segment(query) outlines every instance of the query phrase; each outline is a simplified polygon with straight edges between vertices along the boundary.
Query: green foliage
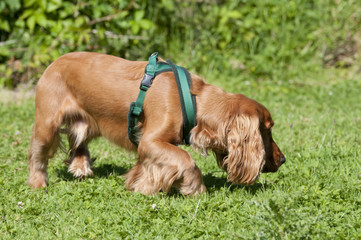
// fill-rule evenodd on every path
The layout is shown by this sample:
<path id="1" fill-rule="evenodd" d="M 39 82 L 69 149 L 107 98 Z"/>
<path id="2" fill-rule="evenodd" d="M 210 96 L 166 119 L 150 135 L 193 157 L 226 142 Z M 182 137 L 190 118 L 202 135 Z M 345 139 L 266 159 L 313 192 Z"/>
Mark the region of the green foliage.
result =
<path id="1" fill-rule="evenodd" d="M 272 113 L 276 124 L 273 131 L 274 137 L 287 158 L 287 162 L 275 173 L 262 174 L 256 184 L 248 187 L 232 186 L 226 182 L 226 175 L 218 167 L 216 161 L 212 156 L 205 158 L 187 148 L 202 171 L 208 192 L 200 197 L 186 198 L 176 193 L 169 196 L 162 194 L 153 197 L 125 191 L 122 175 L 135 164 L 136 156 L 123 151 L 101 139 L 91 142 L 90 149 L 92 157 L 98 157 L 94 164 L 94 177 L 83 180 L 76 180 L 69 174 L 63 161 L 67 156 L 60 152 L 50 161 L 49 168 L 50 186 L 45 190 L 32 190 L 26 184 L 27 172 L 27 152 L 35 113 L 33 97 L 21 101 L 13 92 L 2 90 L 0 94 L 0 126 L 1 132 L 0 147 L 0 239 L 220 239 L 361 239 L 361 233 L 361 134 L 361 115 L 360 100 L 361 78 L 356 69 L 327 69 L 316 73 L 308 74 L 291 82 L 257 81 L 245 82 L 242 76 L 234 77 L 227 75 L 222 78 L 210 77 L 208 81 L 222 86 L 228 91 L 244 93 L 266 105 Z"/>
<path id="2" fill-rule="evenodd" d="M 294 66 L 303 66 L 305 71 L 319 68 L 324 63 L 343 67 L 351 65 L 355 59 L 357 48 L 358 31 L 361 24 L 361 7 L 356 0 L 339 1 L 335 0 L 306 1 L 296 0 L 249 0 L 180 1 L 164 0 L 159 1 L 133 0 L 92 0 L 86 1 L 64 0 L 5 0 L 0 2 L 0 84 L 10 86 L 22 81 L 34 81 L 49 63 L 63 54 L 73 51 L 96 51 L 133 59 L 146 59 L 151 52 L 158 51 L 166 58 L 172 58 L 178 62 L 184 62 L 184 66 L 205 74 L 212 70 L 231 72 L 235 75 L 244 74 L 256 79 L 261 78 L 282 80 L 287 74 L 292 75 Z M 285 70 L 281 75 L 279 69 Z M 14 67 L 15 62 L 19 67 Z"/>

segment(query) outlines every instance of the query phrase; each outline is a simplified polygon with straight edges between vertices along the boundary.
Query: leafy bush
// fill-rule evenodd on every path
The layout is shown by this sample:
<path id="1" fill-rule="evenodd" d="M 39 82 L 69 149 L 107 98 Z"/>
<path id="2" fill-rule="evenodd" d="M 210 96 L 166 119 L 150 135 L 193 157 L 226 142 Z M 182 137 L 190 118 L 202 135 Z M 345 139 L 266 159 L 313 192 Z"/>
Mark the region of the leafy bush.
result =
<path id="1" fill-rule="evenodd" d="M 323 63 L 344 66 L 353 62 L 357 48 L 357 32 L 361 23 L 361 7 L 356 1 L 322 0 L 317 1 L 285 0 L 266 0 L 262 1 L 252 0 L 201 0 L 197 1 L 147 0 L 90 0 L 86 1 L 64 0 L 5 0 L 0 2 L 0 84 L 13 86 L 22 81 L 34 81 L 49 63 L 63 54 L 72 51 L 96 51 L 133 59 L 145 59 L 152 52 L 158 50 L 164 57 L 170 57 L 186 66 L 205 73 L 211 70 L 226 71 L 258 78 L 279 78 L 274 69 L 292 70 L 292 64 L 315 67 L 307 62 L 324 59 Z M 347 64 L 342 63 L 345 51 L 339 51 L 339 48 L 347 49 Z M 322 62 L 318 61 L 320 67 Z"/>

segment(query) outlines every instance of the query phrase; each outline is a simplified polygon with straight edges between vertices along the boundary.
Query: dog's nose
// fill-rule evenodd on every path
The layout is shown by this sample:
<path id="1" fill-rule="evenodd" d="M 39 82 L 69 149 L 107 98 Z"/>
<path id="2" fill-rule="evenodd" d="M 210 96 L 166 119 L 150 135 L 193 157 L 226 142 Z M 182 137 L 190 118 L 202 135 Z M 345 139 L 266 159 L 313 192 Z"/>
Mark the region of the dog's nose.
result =
<path id="1" fill-rule="evenodd" d="M 286 161 L 286 159 L 283 155 L 280 159 L 281 164 L 284 164 Z"/>

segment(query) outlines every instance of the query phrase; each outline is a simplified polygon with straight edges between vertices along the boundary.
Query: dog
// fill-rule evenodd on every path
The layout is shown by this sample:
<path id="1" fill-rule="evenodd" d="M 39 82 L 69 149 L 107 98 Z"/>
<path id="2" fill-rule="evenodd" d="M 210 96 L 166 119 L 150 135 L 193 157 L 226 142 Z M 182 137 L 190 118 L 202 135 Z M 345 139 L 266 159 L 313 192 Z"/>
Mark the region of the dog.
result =
<path id="1" fill-rule="evenodd" d="M 201 172 L 189 153 L 177 146 L 182 144 L 183 125 L 181 105 L 173 72 L 166 72 L 157 76 L 146 95 L 143 107 L 143 113 L 138 124 L 141 133 L 139 146 L 132 144 L 127 136 L 127 116 L 130 104 L 136 99 L 147 61 L 131 61 L 105 54 L 84 52 L 75 52 L 64 55 L 51 64 L 44 72 L 37 85 L 35 103 L 35 121 L 29 153 L 29 173 L 28 184 L 35 189 L 48 186 L 47 162 L 55 153 L 61 142 L 60 133 L 66 133 L 70 145 L 68 164 L 68 171 L 78 178 L 92 175 L 92 162 L 87 145 L 93 139 L 101 136 L 121 147 L 138 153 L 139 158 L 136 164 L 125 176 L 125 185 L 128 190 L 148 195 L 152 195 L 162 191 L 167 193 L 173 187 L 185 195 L 201 194 L 206 191 Z M 196 98 L 196 117 L 197 125 L 190 131 L 190 144 L 197 150 L 205 155 L 210 151 L 214 153 L 219 166 L 227 172 L 227 180 L 235 184 L 249 185 L 255 182 L 261 172 L 276 172 L 286 159 L 272 137 L 271 130 L 274 123 L 268 110 L 261 104 L 241 94 L 228 93 L 213 85 L 208 84 L 197 75 L 191 74 L 192 83 L 191 92 Z"/>

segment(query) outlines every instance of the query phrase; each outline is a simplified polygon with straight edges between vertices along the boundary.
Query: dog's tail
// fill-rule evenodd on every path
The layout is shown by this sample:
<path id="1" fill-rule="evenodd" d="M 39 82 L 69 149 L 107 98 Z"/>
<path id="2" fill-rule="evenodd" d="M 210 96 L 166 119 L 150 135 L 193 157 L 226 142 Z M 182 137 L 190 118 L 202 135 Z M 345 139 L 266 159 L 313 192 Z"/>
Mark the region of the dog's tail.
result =
<path id="1" fill-rule="evenodd" d="M 84 121 L 77 121 L 70 126 L 70 133 L 69 133 L 74 140 L 73 144 L 74 145 L 69 147 L 73 148 L 78 148 L 82 142 L 83 142 L 86 140 L 88 133 L 88 124 Z"/>
<path id="2" fill-rule="evenodd" d="M 68 136 L 69 144 L 69 151 L 79 148 L 82 143 L 87 143 L 88 139 L 95 135 L 98 130 L 97 125 L 95 121 L 91 116 L 78 106 L 76 102 L 72 98 L 68 97 L 69 98 L 65 101 L 63 103 L 57 114 L 57 118 L 60 123 L 61 127 L 60 133 L 64 133 Z M 61 141 L 61 149 L 64 150 L 64 145 Z"/>
<path id="3" fill-rule="evenodd" d="M 79 108 L 77 113 L 72 112 L 72 113 L 67 112 L 69 113 L 64 114 L 64 118 L 63 120 L 64 126 L 61 130 L 61 133 L 64 133 L 68 135 L 69 145 L 69 150 L 74 150 L 78 148 L 82 143 L 86 143 L 89 137 L 90 138 L 95 133 L 96 129 L 97 129 L 93 119 L 87 114 L 82 112 Z"/>

